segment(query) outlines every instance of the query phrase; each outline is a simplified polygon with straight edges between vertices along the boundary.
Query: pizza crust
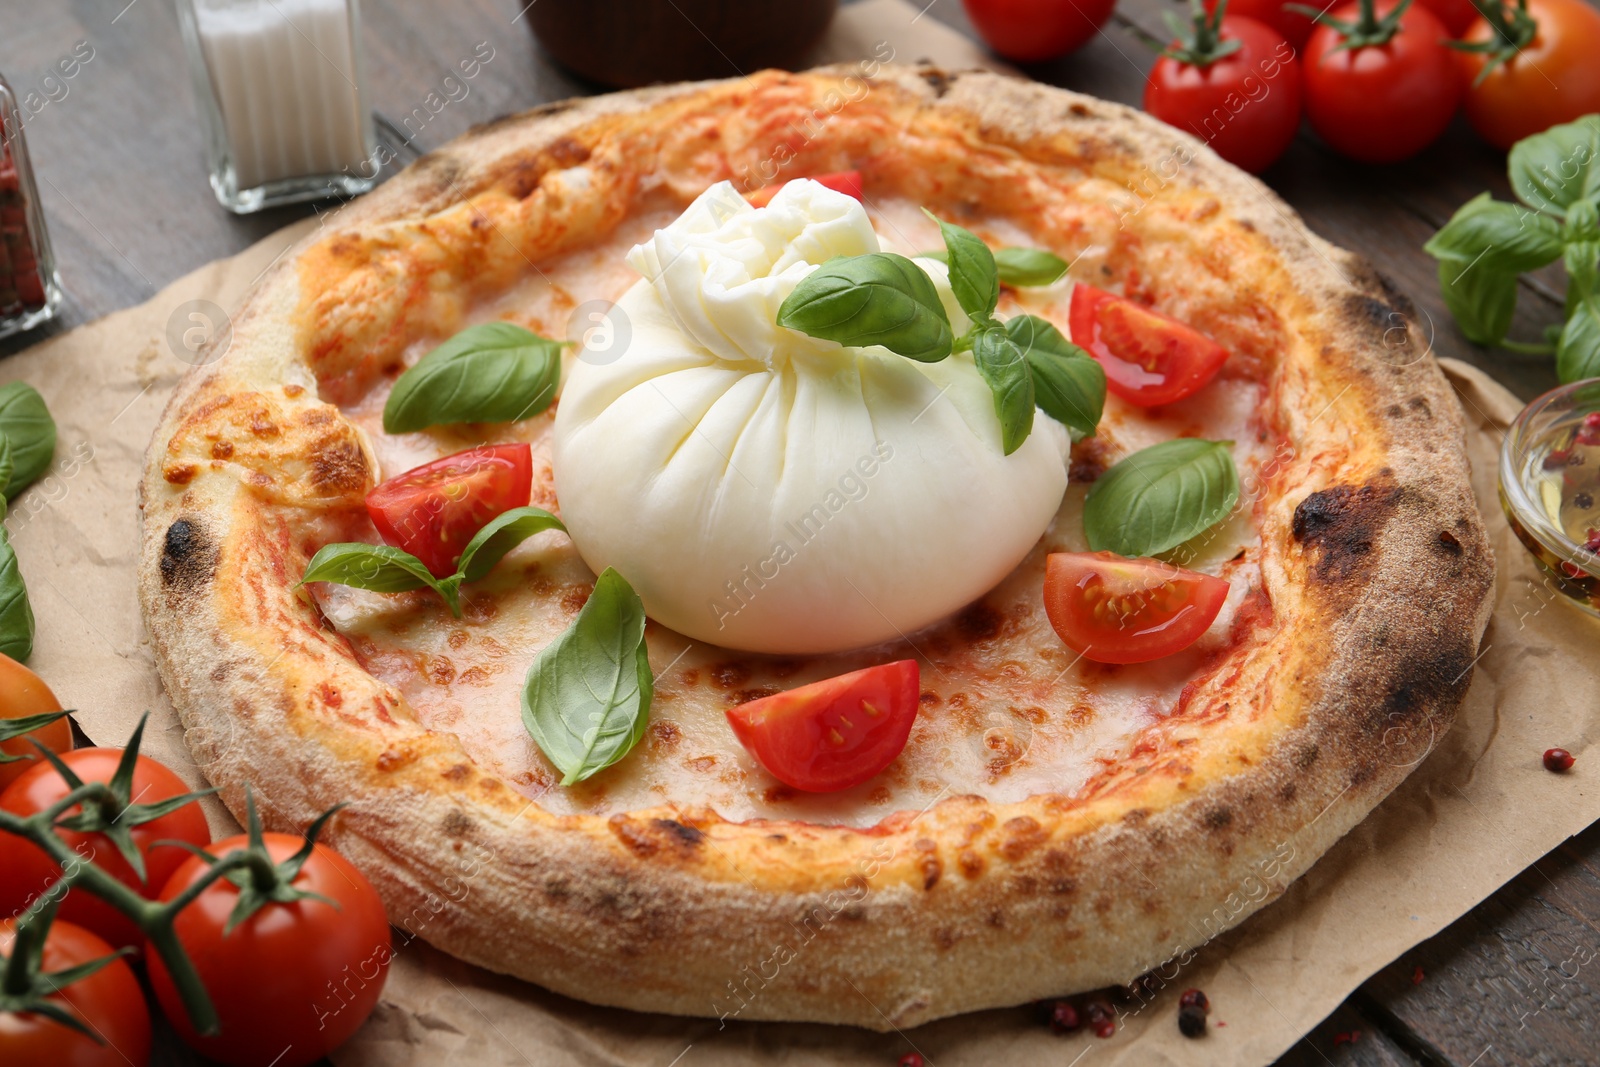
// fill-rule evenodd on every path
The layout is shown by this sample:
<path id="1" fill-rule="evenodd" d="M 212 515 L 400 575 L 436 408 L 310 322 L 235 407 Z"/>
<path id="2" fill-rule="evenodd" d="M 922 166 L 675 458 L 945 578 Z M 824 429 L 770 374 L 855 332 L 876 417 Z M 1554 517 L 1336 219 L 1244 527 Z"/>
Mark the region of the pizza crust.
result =
<path id="1" fill-rule="evenodd" d="M 1460 409 L 1410 320 L 1410 305 L 1363 261 L 1316 238 L 1275 195 L 1188 136 L 1122 106 L 992 74 L 887 67 L 870 83 L 875 107 L 974 145 L 971 166 L 1077 171 L 1126 202 L 1121 222 L 1146 241 L 1151 263 L 1195 235 L 1259 259 L 1254 296 L 1292 327 L 1294 341 L 1271 365 L 1282 433 L 1295 449 L 1257 503 L 1263 574 L 1278 625 L 1272 637 L 1197 685 L 1174 715 L 1144 733 L 1125 759 L 1074 796 L 1042 795 L 1006 805 L 958 795 L 863 830 L 767 820 L 734 824 L 687 805 L 610 816 L 552 815 L 475 766 L 452 735 L 427 732 L 395 691 L 373 679 L 295 588 L 308 546 L 345 537 L 372 477 L 372 453 L 335 406 L 383 368 L 399 314 L 390 296 L 407 278 L 399 258 L 351 292 L 340 262 L 364 254 L 385 223 L 471 209 L 498 226 L 501 207 L 536 213 L 543 250 L 569 247 L 625 211 L 630 190 L 593 147 L 629 132 L 720 114 L 725 139 L 776 137 L 743 118 L 764 100 L 823 104 L 860 75 L 850 67 L 651 89 L 548 106 L 477 129 L 344 210 L 263 278 L 235 318 L 231 351 L 181 383 L 146 459 L 140 593 L 161 672 L 199 764 L 237 814 L 248 782 L 270 826 L 293 831 L 342 800 L 329 840 L 372 878 L 398 926 L 465 960 L 595 1003 L 676 1014 L 823 1021 L 887 1031 L 962 1012 L 1120 983 L 1165 966 L 1274 899 L 1406 776 L 1454 720 L 1488 615 L 1494 565 L 1467 479 Z M 687 151 L 660 171 L 691 194 L 714 178 Z M 524 266 L 508 252 L 487 250 L 475 275 L 490 289 Z M 594 203 L 558 176 L 590 153 Z"/>

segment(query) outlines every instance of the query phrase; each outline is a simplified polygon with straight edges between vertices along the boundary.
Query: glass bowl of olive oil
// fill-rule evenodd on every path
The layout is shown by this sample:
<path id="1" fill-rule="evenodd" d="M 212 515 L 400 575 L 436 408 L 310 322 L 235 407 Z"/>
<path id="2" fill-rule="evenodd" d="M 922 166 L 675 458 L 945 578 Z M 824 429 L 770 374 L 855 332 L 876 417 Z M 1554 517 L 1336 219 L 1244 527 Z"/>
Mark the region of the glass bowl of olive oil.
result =
<path id="1" fill-rule="evenodd" d="M 1600 379 L 1591 379 L 1556 388 L 1531 402 L 1511 425 L 1503 441 L 1500 456 L 1500 501 L 1513 531 L 1538 562 L 1554 588 L 1593 615 L 1600 616 Z"/>

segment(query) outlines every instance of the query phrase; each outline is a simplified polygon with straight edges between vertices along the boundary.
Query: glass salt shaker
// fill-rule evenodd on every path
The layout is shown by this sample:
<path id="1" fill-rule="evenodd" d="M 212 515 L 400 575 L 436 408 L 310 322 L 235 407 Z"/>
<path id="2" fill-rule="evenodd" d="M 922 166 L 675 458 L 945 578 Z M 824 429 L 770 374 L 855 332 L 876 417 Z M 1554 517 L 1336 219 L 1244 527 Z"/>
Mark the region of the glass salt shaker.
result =
<path id="1" fill-rule="evenodd" d="M 0 76 L 0 129 L 3 133 L 3 145 L 0 149 L 0 338 L 32 328 L 54 317 L 62 301 L 62 292 L 25 141 L 22 117 L 10 85 Z"/>
<path id="2" fill-rule="evenodd" d="M 347 198 L 372 189 L 379 169 L 373 120 L 366 105 L 358 0 L 176 0 L 205 132 L 210 182 L 221 205 L 240 215 L 279 205 L 329 197 Z"/>

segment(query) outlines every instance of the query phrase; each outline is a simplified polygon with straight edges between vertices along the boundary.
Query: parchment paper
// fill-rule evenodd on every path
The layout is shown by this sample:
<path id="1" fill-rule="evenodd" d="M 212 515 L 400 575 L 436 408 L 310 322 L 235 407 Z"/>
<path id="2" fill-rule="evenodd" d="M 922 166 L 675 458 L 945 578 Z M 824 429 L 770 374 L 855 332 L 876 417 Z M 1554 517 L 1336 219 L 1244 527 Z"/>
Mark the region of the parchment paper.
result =
<path id="1" fill-rule="evenodd" d="M 1020 1063 L 1067 1067 L 1089 1051 L 1097 1064 L 1267 1064 L 1335 1008 L 1367 976 L 1457 918 L 1527 865 L 1600 815 L 1600 790 L 1587 785 L 1599 771 L 1593 650 L 1600 626 L 1555 595 L 1509 532 L 1495 498 L 1496 455 L 1503 428 L 1521 405 L 1480 371 L 1445 360 L 1468 417 L 1474 483 L 1499 561 L 1495 610 L 1460 720 L 1404 785 L 1274 904 L 1205 947 L 1147 1007 L 1132 1001 L 1114 1038 L 1054 1037 L 1024 1009 L 984 1012 L 885 1036 L 835 1027 L 686 1020 L 591 1007 L 460 963 L 416 940 L 399 948 L 378 1013 L 334 1059 L 341 1067 L 423 1065 L 714 1065 L 742 1063 L 884 1065 L 913 1047 L 939 1066 Z M 141 457 L 168 395 L 206 331 L 218 328 L 259 274 L 317 222 L 308 220 L 175 282 L 147 304 L 108 317 L 0 363 L 0 382 L 22 377 L 42 390 L 58 420 L 61 434 L 54 471 L 15 503 L 7 520 L 40 624 L 33 665 L 97 742 L 121 744 L 143 710 L 153 712 L 145 749 L 200 784 L 155 673 L 133 590 L 138 526 L 135 491 Z M 898 57 L 972 66 L 973 46 L 896 0 L 875 0 L 843 10 L 829 59 L 865 55 L 894 32 Z M 1213 1002 L 1212 1031 L 1199 1042 L 1180 1038 L 1175 1023 L 1177 990 L 1204 987 Z M 1575 752 L 1578 768 L 1564 777 L 1543 771 L 1539 754 L 1554 744 Z M 211 806 L 218 829 L 232 825 L 225 811 Z"/>

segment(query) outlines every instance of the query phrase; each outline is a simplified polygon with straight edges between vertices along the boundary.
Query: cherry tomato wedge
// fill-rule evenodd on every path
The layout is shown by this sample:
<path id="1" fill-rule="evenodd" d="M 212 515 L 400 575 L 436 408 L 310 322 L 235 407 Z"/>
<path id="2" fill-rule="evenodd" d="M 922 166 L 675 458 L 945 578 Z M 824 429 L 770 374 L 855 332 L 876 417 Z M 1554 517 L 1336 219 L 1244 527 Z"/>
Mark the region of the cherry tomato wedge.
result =
<path id="1" fill-rule="evenodd" d="M 1123 399 L 1139 406 L 1155 406 L 1175 402 L 1194 394 L 1213 378 L 1228 357 L 1227 350 L 1192 327 L 1124 298 L 1081 283 L 1073 288 L 1069 316 L 1072 340 L 1100 362 L 1107 376 L 1107 389 Z"/>
<path id="2" fill-rule="evenodd" d="M 857 170 L 846 171 L 802 176 L 819 183 L 832 190 L 846 194 L 859 201 L 863 200 L 861 172 Z M 746 199 L 755 207 L 765 207 L 773 197 L 788 182 L 779 182 L 758 189 L 746 194 Z"/>
<path id="3" fill-rule="evenodd" d="M 1227 597 L 1230 583 L 1223 579 L 1190 571 L 1150 558 L 1131 559 L 1108 552 L 1091 553 L 1053 553 L 1048 557 L 1043 596 L 1046 612 L 1055 631 L 1069 648 L 1096 662 L 1124 664 L 1146 662 L 1176 653 L 1191 645 L 1211 626 Z"/>
<path id="4" fill-rule="evenodd" d="M 58 829 L 58 836 L 73 849 L 141 895 L 153 900 L 174 870 L 189 856 L 184 849 L 172 846 L 153 847 L 159 842 L 176 840 L 203 847 L 210 842 L 210 830 L 199 804 L 191 803 L 131 829 L 132 840 L 143 856 L 147 877 L 143 884 L 112 841 L 101 834 Z M 60 876 L 60 867 L 30 841 L 0 832 L 0 917 L 14 916 Z M 66 893 L 57 916 L 82 926 L 118 947 L 138 946 L 145 940 L 137 925 L 113 907 L 81 888 Z M 23 817 L 39 813 L 72 791 L 52 765 L 39 762 L 0 793 L 0 808 Z M 135 765 L 131 788 L 133 803 L 149 805 L 189 792 L 188 786 L 174 772 L 155 760 L 140 755 Z M 110 782 L 123 753 L 120 749 L 84 748 L 61 754 L 61 760 L 84 782 Z"/>
<path id="5" fill-rule="evenodd" d="M 726 713 L 736 737 L 764 768 L 785 784 L 810 792 L 832 792 L 864 783 L 890 765 L 904 748 L 919 705 L 920 675 L 916 660 L 903 660 L 837 676 L 737 706 Z"/>
<path id="6" fill-rule="evenodd" d="M 435 577 L 444 578 L 453 573 L 462 550 L 483 525 L 504 512 L 530 503 L 532 474 L 531 447 L 525 443 L 477 447 L 412 469 L 375 487 L 365 498 L 369 514 L 385 543 L 418 557 Z"/>
<path id="7" fill-rule="evenodd" d="M 144 1067 L 149 1062 L 152 1039 L 151 1022 L 140 985 L 126 961 L 119 958 L 49 997 L 84 1022 L 102 1041 L 71 1029 L 39 1013 L 0 1012 L 0 1063 L 13 1067 Z M 40 969 L 46 973 L 58 972 L 108 956 L 115 950 L 92 932 L 57 919 L 45 935 Z M 9 957 L 16 937 L 13 920 L 0 921 L 0 958 Z"/>
<path id="8" fill-rule="evenodd" d="M 0 654 L 0 719 L 20 719 L 62 710 L 60 703 L 48 687 L 35 673 L 11 658 Z M 0 751 L 13 756 L 30 757 L 0 764 L 0 791 L 40 761 L 37 751 L 29 741 L 37 741 L 56 753 L 72 748 L 71 728 L 66 718 L 62 718 L 28 734 L 0 743 Z"/>

